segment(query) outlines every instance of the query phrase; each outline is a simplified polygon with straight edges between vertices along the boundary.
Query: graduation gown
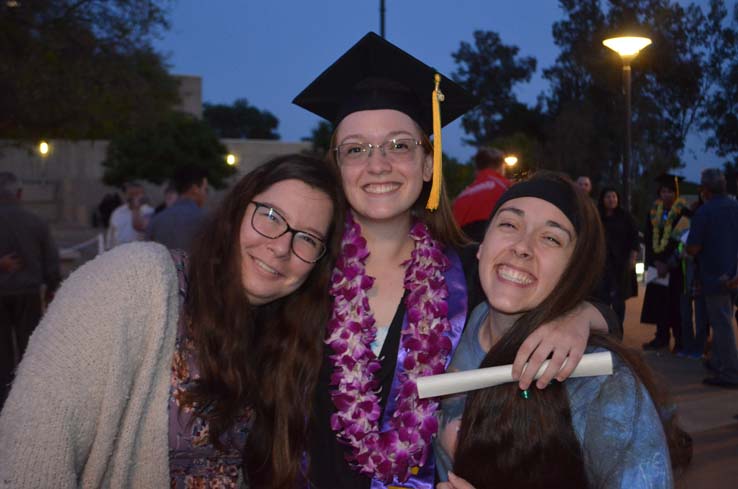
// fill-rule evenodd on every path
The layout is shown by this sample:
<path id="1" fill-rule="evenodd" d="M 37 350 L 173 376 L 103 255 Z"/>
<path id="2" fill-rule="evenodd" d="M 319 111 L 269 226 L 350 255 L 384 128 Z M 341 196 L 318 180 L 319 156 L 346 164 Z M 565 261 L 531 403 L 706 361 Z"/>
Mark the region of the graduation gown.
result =
<path id="1" fill-rule="evenodd" d="M 316 389 L 308 445 L 308 454 L 310 462 L 308 487 L 323 489 L 363 489 L 384 487 L 379 483 L 351 468 L 345 459 L 351 448 L 338 442 L 335 431 L 330 428 L 330 417 L 336 410 L 330 396 L 331 391 L 330 378 L 334 368 L 329 358 L 332 353 L 330 348 L 326 346 Z M 469 309 L 469 298 L 476 301 L 480 296 L 476 271 L 475 247 L 470 247 L 458 255 L 454 252 L 447 252 L 447 256 L 452 260 L 452 267 L 445 273 L 449 290 L 449 319 L 452 324 L 451 338 L 454 349 L 460 337 Z M 381 387 L 379 392 L 383 423 L 391 416 L 392 412 L 385 412 L 396 375 L 402 329 L 406 319 L 405 296 L 403 296 L 392 321 L 379 356 L 381 367 L 375 376 Z M 434 463 L 432 450 L 429 445 L 428 461 L 420 474 L 430 478 L 430 486 L 410 481 L 405 487 L 433 487 L 434 477 Z M 447 364 L 453 356 L 453 350 L 447 360 Z M 464 269 L 472 270 L 472 273 L 464 273 Z M 469 294 L 469 286 L 476 290 Z M 456 277 L 448 278 L 452 272 Z M 394 409 L 394 401 L 390 405 Z"/>

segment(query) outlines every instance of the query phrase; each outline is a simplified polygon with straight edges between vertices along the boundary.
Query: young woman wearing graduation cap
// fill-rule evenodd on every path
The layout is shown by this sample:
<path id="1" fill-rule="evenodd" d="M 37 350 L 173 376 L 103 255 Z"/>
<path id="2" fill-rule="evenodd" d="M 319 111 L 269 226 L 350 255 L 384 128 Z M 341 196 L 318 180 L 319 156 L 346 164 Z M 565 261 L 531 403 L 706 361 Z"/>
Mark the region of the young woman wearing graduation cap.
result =
<path id="1" fill-rule="evenodd" d="M 468 311 L 480 301 L 474 253 L 453 220 L 441 175 L 440 129 L 478 103 L 466 90 L 375 34 L 370 32 L 296 97 L 294 103 L 336 124 L 329 157 L 337 164 L 352 212 L 346 223 L 341 254 L 333 274 L 331 294 L 334 298 L 333 314 L 326 331 L 326 348 L 319 378 L 308 450 L 310 488 L 337 488 L 433 487 L 435 472 L 430 440 L 437 430 L 436 401 L 417 399 L 414 379 L 444 371 L 461 334 Z M 542 389 L 552 378 L 565 379 L 581 358 L 592 322 L 604 328 L 605 321 L 597 309 L 584 302 L 573 315 L 541 328 L 521 346 L 513 372 L 520 377 L 520 388 L 527 388 L 542 361 L 552 354 L 552 363 L 537 384 Z M 532 366 L 520 376 L 525 361 Z M 435 145 L 428 138 L 432 131 Z"/>

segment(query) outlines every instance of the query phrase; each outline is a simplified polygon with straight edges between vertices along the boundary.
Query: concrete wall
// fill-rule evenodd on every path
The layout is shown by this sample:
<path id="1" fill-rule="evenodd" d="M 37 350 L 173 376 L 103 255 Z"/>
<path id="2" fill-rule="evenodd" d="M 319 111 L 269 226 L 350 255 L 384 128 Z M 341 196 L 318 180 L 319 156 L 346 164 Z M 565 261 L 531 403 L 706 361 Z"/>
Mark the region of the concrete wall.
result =
<path id="1" fill-rule="evenodd" d="M 107 141 L 78 141 L 50 140 L 50 152 L 43 158 L 35 148 L 28 149 L 11 146 L 8 142 L 0 142 L 0 170 L 14 172 L 24 184 L 23 200 L 29 208 L 51 222 L 75 224 L 86 226 L 90 224 L 93 211 L 105 194 L 118 190 L 102 183 L 103 168 L 100 164 L 106 157 Z M 276 156 L 310 150 L 310 143 L 260 140 L 224 139 L 223 143 L 236 157 L 239 173 L 232 178 L 231 182 L 260 164 Z M 145 184 L 149 200 L 155 205 L 163 200 L 163 189 L 156 185 Z M 224 191 L 212 192 L 208 207 L 216 205 Z"/>

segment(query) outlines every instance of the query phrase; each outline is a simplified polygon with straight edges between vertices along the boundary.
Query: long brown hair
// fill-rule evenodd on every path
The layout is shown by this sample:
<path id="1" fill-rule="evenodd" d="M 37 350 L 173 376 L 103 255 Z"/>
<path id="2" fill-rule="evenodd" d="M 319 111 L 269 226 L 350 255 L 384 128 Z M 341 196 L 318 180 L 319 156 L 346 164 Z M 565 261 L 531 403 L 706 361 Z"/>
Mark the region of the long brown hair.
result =
<path id="1" fill-rule="evenodd" d="M 455 455 L 454 472 L 478 488 L 505 486 L 527 488 L 562 487 L 588 487 L 593 481 L 588 482 L 581 447 L 573 429 L 567 393 L 563 385 L 553 383 L 543 390 L 536 390 L 529 400 L 521 401 L 517 384 L 512 383 L 468 393 Z M 569 262 L 556 287 L 537 307 L 523 314 L 486 355 L 480 367 L 511 364 L 521 343 L 542 324 L 569 313 L 588 296 L 598 281 L 598 270 L 602 269 L 605 247 L 602 227 L 594 204 L 565 176 L 550 172 L 540 172 L 532 177 L 568 183 L 575 201 L 579 224 L 576 243 Z M 592 334 L 588 344 L 603 347 L 617 354 L 646 387 L 657 405 L 664 402 L 664 396 L 657 388 L 650 371 L 640 356 L 607 335 Z M 664 425 L 675 467 L 686 462 L 684 447 L 678 444 L 677 427 L 670 422 Z"/>
<path id="2" fill-rule="evenodd" d="M 448 246 L 460 248 L 472 242 L 461 230 L 453 217 L 452 206 L 446 190 L 445 179 L 441 178 L 441 190 L 438 209 L 430 211 L 425 208 L 426 203 L 430 194 L 431 182 L 424 182 L 420 195 L 411 208 L 412 214 L 427 225 L 433 238 Z M 412 121 L 421 136 L 420 140 L 425 156 L 432 154 L 433 150 L 433 144 L 428 136 L 417 123 Z M 327 157 L 337 168 L 339 167 L 336 156 L 337 138 L 337 127 L 332 136 Z"/>
<path id="3" fill-rule="evenodd" d="M 300 473 L 300 463 L 306 437 L 307 421 L 321 359 L 324 328 L 330 317 L 331 301 L 328 291 L 332 269 L 340 247 L 345 208 L 339 177 L 334 167 L 324 161 L 300 155 L 288 155 L 271 160 L 244 176 L 227 195 L 194 244 L 191 259 L 186 309 L 195 346 L 201 377 L 194 387 L 185 394 L 184 401 L 209 423 L 209 441 L 220 448 L 219 438 L 248 407 L 255 418 L 244 448 L 244 468 L 252 487 L 292 488 Z M 314 267 L 303 285 L 290 295 L 262 306 L 251 306 L 244 295 L 241 274 L 240 227 L 248 205 L 254 197 L 278 182 L 291 179 L 299 180 L 327 195 L 333 203 L 333 214 L 327 236 L 328 252 Z"/>

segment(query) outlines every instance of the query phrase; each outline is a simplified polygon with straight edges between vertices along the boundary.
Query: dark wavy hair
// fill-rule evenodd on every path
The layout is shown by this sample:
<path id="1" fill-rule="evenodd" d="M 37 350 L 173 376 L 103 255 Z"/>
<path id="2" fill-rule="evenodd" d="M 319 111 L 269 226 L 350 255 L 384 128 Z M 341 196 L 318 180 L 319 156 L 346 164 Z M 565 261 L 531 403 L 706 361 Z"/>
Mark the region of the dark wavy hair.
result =
<path id="1" fill-rule="evenodd" d="M 244 470 L 252 487 L 292 488 L 301 473 L 301 460 L 307 433 L 307 421 L 322 355 L 322 342 L 332 303 L 328 292 L 333 265 L 339 252 L 344 220 L 345 204 L 338 175 L 334 167 L 324 161 L 300 155 L 287 155 L 268 161 L 242 178 L 227 195 L 194 244 L 191 258 L 186 313 L 189 319 L 201 376 L 193 388 L 185 393 L 184 402 L 209 423 L 209 442 L 222 448 L 220 438 L 247 409 L 253 413 L 254 421 L 243 452 Z M 327 253 L 314 267 L 301 287 L 288 296 L 261 306 L 252 306 L 247 300 L 242 286 L 239 232 L 248 205 L 254 197 L 278 182 L 291 179 L 299 180 L 329 197 L 333 204 L 333 214 L 327 236 Z"/>
<path id="2" fill-rule="evenodd" d="M 581 448 L 573 428 L 568 398 L 564 385 L 553 383 L 543 390 L 536 390 L 529 400 L 521 401 L 517 384 L 509 383 L 499 386 L 470 392 L 466 401 L 455 455 L 454 472 L 467 480 L 478 489 L 497 487 L 535 488 L 560 487 L 588 487 L 597 481 L 588 481 Z M 602 227 L 594 203 L 564 175 L 551 172 L 539 172 L 531 178 L 566 182 L 572 188 L 580 223 L 576 241 L 569 263 L 555 288 L 538 306 L 524 313 L 488 352 L 480 367 L 511 364 L 521 343 L 542 324 L 569 313 L 587 297 L 597 283 L 603 263 L 605 246 Z M 588 344 L 609 349 L 622 358 L 646 387 L 657 405 L 665 403 L 664 395 L 657 389 L 653 377 L 638 352 L 630 350 L 607 335 L 592 333 Z M 681 432 L 671 420 L 664 426 L 670 445 L 672 460 L 675 467 L 687 465 L 691 451 L 682 444 Z"/>
<path id="3" fill-rule="evenodd" d="M 604 204 L 604 199 L 606 194 L 612 192 L 616 194 L 618 200 L 618 204 L 614 211 L 615 214 L 623 213 L 625 211 L 621 206 L 621 197 L 619 192 L 616 188 L 612 187 L 604 187 L 601 191 L 597 203 L 597 208 L 599 213 L 601 217 L 606 215 L 606 210 Z"/>
<path id="4" fill-rule="evenodd" d="M 425 207 L 429 197 L 432 184 L 428 182 L 424 182 L 420 195 L 411 209 L 414 216 L 423 221 L 427 226 L 433 238 L 448 246 L 461 248 L 470 243 L 470 239 L 461 231 L 453 216 L 452 206 L 446 190 L 445 179 L 442 178 L 439 205 L 435 211 L 429 211 Z M 428 136 L 417 123 L 413 121 L 420 135 L 421 145 L 426 156 L 431 155 L 433 151 L 433 144 Z M 336 158 L 337 130 L 332 134 L 330 146 L 327 157 L 338 168 L 338 163 Z"/>

